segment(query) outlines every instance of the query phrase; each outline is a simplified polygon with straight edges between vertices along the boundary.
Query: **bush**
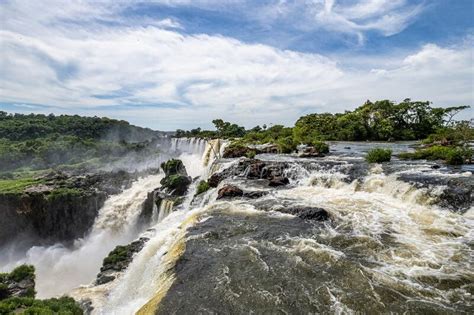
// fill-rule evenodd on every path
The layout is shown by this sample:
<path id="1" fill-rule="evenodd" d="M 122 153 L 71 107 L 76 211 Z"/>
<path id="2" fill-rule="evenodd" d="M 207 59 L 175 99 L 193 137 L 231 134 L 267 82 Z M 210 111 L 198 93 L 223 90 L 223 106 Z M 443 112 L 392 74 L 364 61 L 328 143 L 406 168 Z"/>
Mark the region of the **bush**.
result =
<path id="1" fill-rule="evenodd" d="M 252 150 L 250 150 L 246 152 L 246 157 L 251 159 L 255 158 L 256 154 L 256 151 Z"/>
<path id="2" fill-rule="evenodd" d="M 35 279 L 35 273 L 34 275 L 35 270 L 34 266 L 30 265 L 21 265 L 13 270 L 9 275 L 8 278 L 16 282 L 19 282 L 23 280 L 28 278 L 33 279 Z"/>
<path id="3" fill-rule="evenodd" d="M 207 181 L 201 180 L 203 181 L 200 181 L 197 187 L 196 195 L 198 195 L 205 192 L 210 189 L 210 187 Z"/>
<path id="4" fill-rule="evenodd" d="M 278 148 L 281 153 L 291 153 L 295 151 L 297 146 L 297 145 L 294 141 L 292 136 L 288 136 L 283 138 L 278 139 L 277 144 Z"/>
<path id="5" fill-rule="evenodd" d="M 447 146 L 433 146 L 416 150 L 414 153 L 407 153 L 409 152 L 399 154 L 399 158 L 404 159 L 416 159 L 437 160 L 441 160 L 445 161 L 448 165 L 460 165 L 472 159 L 473 151 L 467 148 Z"/>
<path id="6" fill-rule="evenodd" d="M 391 160 L 391 156 L 392 152 L 390 149 L 376 148 L 370 150 L 369 151 L 366 156 L 366 161 L 370 163 L 376 163 L 387 162 Z"/>
<path id="7" fill-rule="evenodd" d="M 22 298 L 16 297 L 10 298 L 0 301 L 0 314 L 12 314 L 16 313 L 37 315 L 41 314 L 61 314 L 80 315 L 84 313 L 75 300 L 67 296 L 59 298 L 55 298 L 44 300 L 38 300 L 31 298 Z"/>
<path id="8" fill-rule="evenodd" d="M 311 146 L 312 146 L 320 153 L 325 153 L 323 154 L 329 153 L 329 146 L 325 143 L 321 141 L 313 141 L 312 143 L 311 141 Z"/>

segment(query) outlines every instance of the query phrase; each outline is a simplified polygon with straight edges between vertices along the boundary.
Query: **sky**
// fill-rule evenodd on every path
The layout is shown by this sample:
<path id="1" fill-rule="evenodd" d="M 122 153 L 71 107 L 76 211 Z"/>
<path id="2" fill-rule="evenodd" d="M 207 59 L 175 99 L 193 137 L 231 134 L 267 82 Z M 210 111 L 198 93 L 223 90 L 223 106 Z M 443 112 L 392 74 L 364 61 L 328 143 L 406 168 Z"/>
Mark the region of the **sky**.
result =
<path id="1" fill-rule="evenodd" d="M 0 0 L 0 109 L 8 112 L 105 116 L 129 121 L 134 124 L 160 130 L 188 129 L 198 127 L 210 128 L 212 119 L 220 118 L 246 126 L 281 124 L 291 126 L 300 116 L 317 112 L 341 112 L 354 109 L 368 100 L 388 99 L 397 102 L 407 99 L 430 101 L 436 106 L 474 105 L 474 1 L 470 0 L 160 0 L 151 1 L 123 0 L 67 1 L 47 0 Z M 474 118 L 474 110 L 470 109 L 459 115 L 461 119 Z"/>

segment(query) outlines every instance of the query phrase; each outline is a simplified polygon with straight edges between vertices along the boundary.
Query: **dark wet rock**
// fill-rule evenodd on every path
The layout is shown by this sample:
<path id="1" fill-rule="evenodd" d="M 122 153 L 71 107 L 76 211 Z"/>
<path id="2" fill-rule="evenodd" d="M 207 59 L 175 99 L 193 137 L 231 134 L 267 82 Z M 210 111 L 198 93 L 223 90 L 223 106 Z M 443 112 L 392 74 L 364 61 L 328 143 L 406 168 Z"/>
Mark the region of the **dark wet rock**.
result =
<path id="1" fill-rule="evenodd" d="M 210 187 L 216 188 L 219 184 L 224 178 L 224 173 L 213 173 L 208 179 L 208 183 Z"/>
<path id="2" fill-rule="evenodd" d="M 192 182 L 192 181 L 191 177 L 183 175 L 179 175 L 177 174 L 175 175 L 171 175 L 164 178 L 160 181 L 163 190 L 170 194 L 172 196 L 184 196 L 188 190 L 189 187 Z"/>
<path id="3" fill-rule="evenodd" d="M 239 188 L 235 186 L 231 185 L 226 185 L 220 189 L 219 188 L 217 200 L 218 199 L 229 198 L 240 197 L 244 195 L 243 191 Z"/>
<path id="4" fill-rule="evenodd" d="M 269 180 L 269 185 L 270 187 L 274 187 L 288 185 L 290 182 L 288 178 L 286 177 L 274 177 Z"/>
<path id="5" fill-rule="evenodd" d="M 188 190 L 189 187 L 192 182 L 192 178 L 188 175 L 184 165 L 181 160 L 176 159 L 172 159 L 161 164 L 161 167 L 165 173 L 165 177 L 160 181 L 161 185 L 161 191 L 165 192 L 171 196 L 184 196 Z"/>
<path id="6" fill-rule="evenodd" d="M 143 237 L 127 245 L 123 246 L 116 246 L 114 250 L 110 252 L 103 262 L 100 272 L 97 276 L 95 284 L 99 285 L 112 281 L 116 278 L 117 273 L 125 270 L 132 261 L 134 255 L 138 252 L 142 250 L 145 244 L 149 239 L 144 237 Z"/>
<path id="7" fill-rule="evenodd" d="M 349 150 L 352 148 L 349 146 L 345 146 L 344 149 Z"/>
<path id="8" fill-rule="evenodd" d="M 398 180 L 408 182 L 418 189 L 424 188 L 427 189 L 427 194 L 436 200 L 435 202 L 438 206 L 457 212 L 463 213 L 471 207 L 474 201 L 474 177 L 470 176 L 462 176 L 455 178 L 444 176 L 433 176 L 429 174 L 423 174 L 402 174 L 398 176 Z M 441 187 L 443 190 L 441 194 L 437 193 L 435 187 Z M 429 193 L 434 190 L 434 194 Z"/>
<path id="9" fill-rule="evenodd" d="M 257 199 L 262 197 L 268 194 L 268 192 L 262 191 L 251 191 L 247 192 L 244 192 L 243 195 L 244 197 L 252 199 Z"/>
<path id="10" fill-rule="evenodd" d="M 432 165 L 431 168 L 434 169 L 439 169 L 442 167 L 440 165 L 436 164 L 434 165 Z"/>
<path id="11" fill-rule="evenodd" d="M 277 210 L 280 212 L 291 214 L 295 215 L 302 219 L 306 220 L 321 221 L 325 221 L 329 219 L 330 218 L 329 213 L 325 210 L 321 208 L 313 207 L 292 207 L 288 208 L 284 208 Z"/>
<path id="12" fill-rule="evenodd" d="M 39 184 L 31 186 L 24 190 L 19 192 L 0 193 L 0 247 L 17 237 L 30 240 L 34 244 L 48 244 L 58 242 L 67 243 L 84 236 L 91 228 L 99 210 L 103 205 L 108 196 L 119 193 L 124 189 L 130 187 L 133 181 L 147 173 L 129 173 L 124 171 L 100 172 L 89 174 L 78 174 L 54 171 L 38 179 Z"/>
<path id="13" fill-rule="evenodd" d="M 258 153 L 256 149 L 250 148 L 245 146 L 235 145 L 234 146 L 230 146 L 226 148 L 225 149 L 223 155 L 224 158 L 234 158 L 243 157 L 251 155 L 254 155 Z"/>
<path id="14" fill-rule="evenodd" d="M 182 161 L 178 159 L 171 159 L 161 164 L 161 168 L 162 168 L 165 174 L 165 177 L 168 177 L 172 175 L 181 175 L 186 176 L 188 175 L 186 171 L 185 167 Z"/>

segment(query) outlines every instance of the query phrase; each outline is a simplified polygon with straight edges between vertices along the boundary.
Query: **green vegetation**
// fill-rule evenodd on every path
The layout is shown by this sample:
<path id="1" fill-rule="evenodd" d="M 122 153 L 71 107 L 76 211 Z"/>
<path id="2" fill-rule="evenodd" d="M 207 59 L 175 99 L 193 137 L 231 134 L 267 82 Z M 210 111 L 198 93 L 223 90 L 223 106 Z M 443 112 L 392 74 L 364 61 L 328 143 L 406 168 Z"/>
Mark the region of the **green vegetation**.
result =
<path id="1" fill-rule="evenodd" d="M 210 187 L 207 181 L 203 180 L 201 180 L 198 185 L 197 188 L 196 195 L 202 194 L 210 189 Z"/>
<path id="2" fill-rule="evenodd" d="M 446 146 L 437 145 L 425 148 L 421 148 L 417 150 L 413 153 L 403 153 L 399 154 L 399 158 L 404 159 L 415 159 L 438 160 L 444 160 L 447 164 L 454 165 L 459 165 L 463 164 L 467 162 L 470 163 L 473 155 L 473 150 L 464 147 Z"/>
<path id="3" fill-rule="evenodd" d="M 369 151 L 366 156 L 366 161 L 370 163 L 376 163 L 389 162 L 391 159 L 392 152 L 390 149 L 378 148 L 374 148 Z"/>
<path id="4" fill-rule="evenodd" d="M 184 165 L 182 161 L 178 159 L 171 159 L 165 162 L 164 162 L 160 165 L 162 169 L 166 175 L 167 176 L 178 174 L 183 174 L 185 173 L 185 169 Z"/>
<path id="5" fill-rule="evenodd" d="M 119 262 L 127 260 L 129 257 L 129 245 L 121 246 L 123 245 L 119 245 L 114 248 L 114 250 L 110 252 L 108 256 L 103 260 L 103 265 L 115 264 Z"/>
<path id="6" fill-rule="evenodd" d="M 12 179 L 0 180 L 0 193 L 19 193 L 23 191 L 27 188 L 31 186 L 39 184 L 42 180 L 40 179 L 32 178 L 26 177 L 28 178 Z"/>
<path id="7" fill-rule="evenodd" d="M 71 297 L 65 297 L 42 300 L 38 300 L 34 298 L 36 293 L 34 289 L 35 269 L 32 265 L 21 265 L 9 273 L 0 273 L 0 314 L 29 314 L 34 315 L 65 314 L 76 315 L 83 314 L 82 310 L 76 302 Z M 12 293 L 8 287 L 13 286 L 17 290 L 24 290 L 19 297 L 11 297 Z M 25 288 L 23 285 L 19 286 L 20 282 L 25 280 L 31 280 L 28 284 L 29 287 Z M 14 293 L 19 294 L 18 291 Z"/>
<path id="8" fill-rule="evenodd" d="M 43 300 L 38 300 L 33 298 L 21 297 L 12 297 L 0 301 L 0 314 L 14 314 L 45 315 L 61 314 L 76 315 L 80 315 L 84 313 L 74 299 L 67 297 L 55 298 Z"/>
<path id="9" fill-rule="evenodd" d="M 17 267 L 8 275 L 8 279 L 17 282 L 19 282 L 23 280 L 28 278 L 31 279 L 35 279 L 35 270 L 34 266 L 30 265 L 21 265 Z"/>
<path id="10" fill-rule="evenodd" d="M 134 154 L 138 157 L 143 156 L 144 151 L 154 152 L 156 146 L 151 145 L 158 134 L 152 130 L 133 126 L 126 122 L 106 118 L 74 116 L 34 115 L 8 114 L 0 110 L 0 172 L 5 172 L 27 167 L 34 170 L 70 165 L 95 167 L 99 164 L 104 164 L 129 154 Z M 80 165 L 86 161 L 90 161 L 92 163 Z"/>

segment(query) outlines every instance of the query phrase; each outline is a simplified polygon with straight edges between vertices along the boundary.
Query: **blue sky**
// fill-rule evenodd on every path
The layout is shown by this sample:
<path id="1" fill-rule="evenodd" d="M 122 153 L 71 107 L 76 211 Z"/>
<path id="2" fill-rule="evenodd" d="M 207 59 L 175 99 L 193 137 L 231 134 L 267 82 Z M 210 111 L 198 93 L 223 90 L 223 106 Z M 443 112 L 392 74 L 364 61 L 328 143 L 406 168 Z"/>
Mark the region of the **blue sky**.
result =
<path id="1" fill-rule="evenodd" d="M 78 1 L 19 1 L 1 0 L 0 5 L 0 109 L 12 112 L 96 115 L 125 119 L 136 124 L 162 130 L 210 126 L 212 119 L 219 117 L 250 127 L 259 124 L 280 123 L 290 125 L 301 115 L 313 112 L 335 112 L 353 109 L 367 100 L 386 99 L 400 101 L 406 98 L 432 101 L 435 106 L 474 105 L 474 76 L 473 53 L 474 27 L 474 0 L 304 0 L 296 1 L 274 0 L 252 1 L 248 0 Z M 472 109 L 464 112 L 460 118 L 474 117 Z"/>

